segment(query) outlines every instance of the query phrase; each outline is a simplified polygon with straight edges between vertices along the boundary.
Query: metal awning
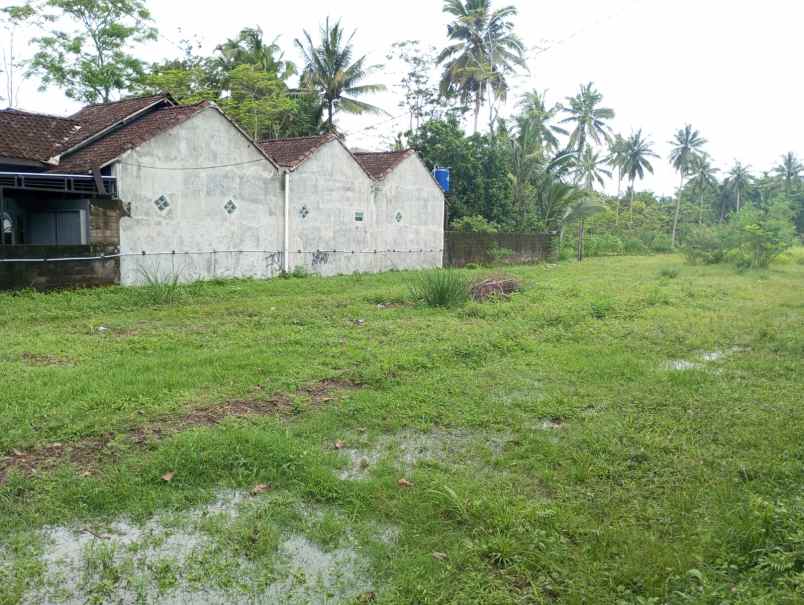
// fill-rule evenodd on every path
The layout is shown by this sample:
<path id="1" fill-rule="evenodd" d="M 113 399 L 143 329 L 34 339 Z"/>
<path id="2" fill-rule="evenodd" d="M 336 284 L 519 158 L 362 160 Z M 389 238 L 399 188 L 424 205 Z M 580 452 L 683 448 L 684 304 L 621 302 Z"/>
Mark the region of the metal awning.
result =
<path id="1" fill-rule="evenodd" d="M 71 193 L 96 197 L 113 198 L 117 197 L 117 182 L 115 177 L 95 175 L 84 175 L 45 173 L 15 172 L 0 172 L 0 192 L 5 189 L 11 189 L 21 191 L 34 191 Z"/>

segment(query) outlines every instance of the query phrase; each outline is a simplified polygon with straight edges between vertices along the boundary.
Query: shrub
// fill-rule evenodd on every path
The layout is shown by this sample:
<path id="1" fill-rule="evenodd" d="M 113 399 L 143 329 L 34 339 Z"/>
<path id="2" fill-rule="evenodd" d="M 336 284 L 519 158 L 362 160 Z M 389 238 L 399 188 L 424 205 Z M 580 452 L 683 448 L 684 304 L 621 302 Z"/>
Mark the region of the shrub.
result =
<path id="1" fill-rule="evenodd" d="M 430 307 L 441 307 L 446 308 L 464 305 L 470 298 L 470 283 L 467 277 L 460 272 L 452 269 L 437 269 L 419 273 L 410 284 L 410 289 L 412 297 Z"/>
<path id="2" fill-rule="evenodd" d="M 585 256 L 598 256 L 621 255 L 624 251 L 624 246 L 622 240 L 617 236 L 610 234 L 595 234 L 587 237 L 584 244 Z"/>
<path id="3" fill-rule="evenodd" d="M 310 275 L 309 271 L 302 265 L 295 266 L 291 273 L 291 277 L 296 278 L 303 279 L 309 277 Z"/>
<path id="4" fill-rule="evenodd" d="M 608 300 L 599 300 L 590 302 L 590 306 L 592 317 L 599 320 L 605 319 L 607 315 L 611 312 L 612 308 L 612 303 Z"/>
<path id="5" fill-rule="evenodd" d="M 792 219 L 792 211 L 787 201 L 779 200 L 771 205 L 766 213 L 752 207 L 744 208 L 734 219 L 734 239 L 733 246 L 728 253 L 728 258 L 740 268 L 766 268 L 777 257 L 782 254 L 793 245 L 795 238 L 795 231 Z"/>
<path id="6" fill-rule="evenodd" d="M 492 258 L 492 263 L 497 264 L 504 263 L 511 260 L 514 255 L 514 251 L 510 249 L 502 247 L 497 247 L 496 245 L 488 250 L 488 255 Z"/>
<path id="7" fill-rule="evenodd" d="M 495 223 L 489 221 L 484 217 L 480 215 L 473 215 L 460 218 L 452 221 L 451 226 L 454 231 L 480 233 L 488 233 L 492 234 L 499 232 L 499 226 Z"/>
<path id="8" fill-rule="evenodd" d="M 632 237 L 626 239 L 622 242 L 624 253 L 630 255 L 643 255 L 649 253 L 650 251 L 647 245 L 640 239 Z"/>
<path id="9" fill-rule="evenodd" d="M 680 274 L 680 269 L 673 267 L 665 267 L 659 270 L 659 276 L 663 278 L 674 279 Z"/>
<path id="10" fill-rule="evenodd" d="M 663 233 L 656 233 L 649 245 L 654 252 L 661 253 L 668 253 L 673 250 L 671 237 Z"/>
<path id="11" fill-rule="evenodd" d="M 683 253 L 689 264 L 716 264 L 724 261 L 727 253 L 729 236 L 727 227 L 696 227 L 690 230 L 683 245 Z"/>

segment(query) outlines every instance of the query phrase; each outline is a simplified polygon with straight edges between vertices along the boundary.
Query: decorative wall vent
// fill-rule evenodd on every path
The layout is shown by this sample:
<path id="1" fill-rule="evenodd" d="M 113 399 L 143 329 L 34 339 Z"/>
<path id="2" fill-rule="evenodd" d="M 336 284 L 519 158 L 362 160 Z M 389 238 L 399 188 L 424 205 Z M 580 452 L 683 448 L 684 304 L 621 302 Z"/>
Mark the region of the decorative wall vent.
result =
<path id="1" fill-rule="evenodd" d="M 401 223 L 403 219 L 403 215 L 401 211 L 397 211 L 394 218 L 396 223 Z"/>
<path id="2" fill-rule="evenodd" d="M 310 213 L 310 212 L 306 205 L 305 205 L 300 209 L 299 213 L 302 219 L 305 219 Z"/>
<path id="3" fill-rule="evenodd" d="M 170 203 L 165 195 L 160 195 L 154 202 L 155 205 L 160 212 L 164 211 L 170 207 Z"/>
<path id="4" fill-rule="evenodd" d="M 224 204 L 224 208 L 227 213 L 227 214 L 232 215 L 237 210 L 237 206 L 234 201 L 230 199 Z"/>
<path id="5" fill-rule="evenodd" d="M 359 211 L 355 212 L 355 221 L 358 222 L 363 222 L 364 220 L 364 212 L 362 211 Z"/>

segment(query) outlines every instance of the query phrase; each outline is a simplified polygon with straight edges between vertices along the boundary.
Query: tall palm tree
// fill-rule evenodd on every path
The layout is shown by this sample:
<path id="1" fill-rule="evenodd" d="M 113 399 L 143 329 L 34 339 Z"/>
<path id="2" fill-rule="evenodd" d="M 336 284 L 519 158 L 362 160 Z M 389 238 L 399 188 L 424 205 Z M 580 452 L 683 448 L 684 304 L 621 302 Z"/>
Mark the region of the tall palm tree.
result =
<path id="1" fill-rule="evenodd" d="M 570 135 L 568 148 L 577 152 L 579 156 L 583 155 L 584 149 L 590 139 L 599 145 L 604 141 L 608 143 L 610 139 L 610 128 L 606 121 L 613 119 L 615 114 L 611 108 L 599 107 L 603 99 L 602 94 L 595 89 L 592 82 L 583 85 L 575 96 L 567 98 L 567 105 L 562 106 L 562 110 L 569 115 L 560 122 L 575 125 Z"/>
<path id="2" fill-rule="evenodd" d="M 747 191 L 750 184 L 754 178 L 750 172 L 750 167 L 742 165 L 738 160 L 729 172 L 727 181 L 729 188 L 736 194 L 736 211 L 740 212 L 742 205 L 742 200 Z"/>
<path id="3" fill-rule="evenodd" d="M 633 219 L 633 210 L 635 191 L 635 182 L 637 178 L 643 179 L 646 171 L 652 174 L 654 169 L 649 159 L 660 157 L 653 150 L 653 146 L 652 142 L 642 136 L 641 129 L 634 133 L 626 140 L 623 164 L 623 173 L 629 179 L 630 187 L 630 209 L 631 219 Z"/>
<path id="4" fill-rule="evenodd" d="M 568 131 L 554 123 L 561 106 L 557 104 L 548 107 L 546 99 L 546 92 L 541 92 L 534 90 L 523 95 L 520 101 L 520 116 L 517 120 L 521 129 L 524 122 L 526 122 L 536 138 L 536 142 L 547 153 L 552 153 L 558 150 L 560 144 L 558 136 L 568 136 Z"/>
<path id="5" fill-rule="evenodd" d="M 690 171 L 690 183 L 698 193 L 699 197 L 699 224 L 703 224 L 704 202 L 704 195 L 707 190 L 717 189 L 718 181 L 716 175 L 719 170 L 711 165 L 708 155 L 702 155 L 694 158 Z"/>
<path id="6" fill-rule="evenodd" d="M 577 172 L 580 182 L 582 182 L 587 192 L 593 192 L 595 184 L 599 184 L 602 188 L 605 184 L 604 178 L 612 178 L 612 172 L 605 167 L 608 165 L 608 159 L 604 157 L 598 152 L 593 151 L 591 147 L 586 147 L 582 155 L 577 161 Z"/>
<path id="7" fill-rule="evenodd" d="M 474 131 L 478 132 L 478 121 L 481 108 L 488 96 L 491 128 L 493 124 L 495 100 L 506 101 L 508 89 L 507 76 L 515 72 L 517 68 L 525 68 L 524 54 L 525 46 L 513 30 L 512 18 L 518 14 L 514 5 L 492 10 L 492 0 L 444 0 L 443 11 L 454 18 L 448 26 L 448 37 L 451 43 L 438 55 L 437 64 L 444 64 L 441 85 L 441 94 L 457 96 L 464 102 L 474 104 Z"/>
<path id="8" fill-rule="evenodd" d="M 263 71 L 276 74 L 282 80 L 286 80 L 297 73 L 295 63 L 286 60 L 276 38 L 270 43 L 264 42 L 262 29 L 258 27 L 242 29 L 236 38 L 227 40 L 216 48 L 219 55 L 217 61 L 226 73 L 239 65 L 245 64 L 252 65 Z"/>
<path id="9" fill-rule="evenodd" d="M 801 182 L 801 174 L 804 170 L 804 166 L 794 152 L 789 152 L 782 156 L 780 164 L 775 167 L 774 172 L 785 182 L 785 192 L 789 194 L 792 191 L 794 183 L 797 184 Z"/>
<path id="10" fill-rule="evenodd" d="M 326 114 L 325 130 L 334 131 L 334 115 L 339 111 L 355 114 L 383 112 L 380 108 L 361 101 L 357 98 L 372 93 L 384 91 L 386 87 L 380 84 L 368 84 L 362 83 L 377 67 L 366 65 L 366 55 L 354 60 L 353 42 L 355 31 L 347 37 L 339 21 L 331 24 L 328 17 L 320 29 L 321 43 L 316 45 L 308 32 L 304 30 L 304 41 L 296 39 L 296 44 L 303 54 L 305 64 L 301 79 L 302 87 L 316 92 L 319 96 L 322 107 Z"/>
<path id="11" fill-rule="evenodd" d="M 624 164 L 626 156 L 627 144 L 626 139 L 619 134 L 616 134 L 609 144 L 609 155 L 607 159 L 610 166 L 617 171 L 617 176 L 616 221 L 619 224 L 619 219 L 621 199 L 621 194 L 622 182 L 624 174 Z"/>
<path id="12" fill-rule="evenodd" d="M 611 178 L 611 171 L 606 168 L 607 164 L 607 159 L 601 156 L 599 152 L 594 152 L 591 147 L 587 146 L 584 150 L 583 154 L 577 161 L 576 172 L 578 180 L 584 184 L 585 192 L 592 193 L 596 183 L 602 186 L 606 185 L 604 178 Z M 585 231 L 584 218 L 590 214 L 576 210 L 575 214 L 578 214 L 578 246 L 577 257 L 579 262 L 583 260 L 584 252 L 584 235 Z M 598 211 L 601 205 L 590 202 L 584 205 L 584 208 L 590 209 L 594 207 Z"/>
<path id="13" fill-rule="evenodd" d="M 703 154 L 703 147 L 707 141 L 701 136 L 699 131 L 694 129 L 691 125 L 687 124 L 684 128 L 680 129 L 675 133 L 674 138 L 670 143 L 673 147 L 670 157 L 672 165 L 680 175 L 681 182 L 676 199 L 672 235 L 672 246 L 675 247 L 677 239 L 677 230 L 680 212 L 681 200 L 685 180 L 695 159 Z"/>

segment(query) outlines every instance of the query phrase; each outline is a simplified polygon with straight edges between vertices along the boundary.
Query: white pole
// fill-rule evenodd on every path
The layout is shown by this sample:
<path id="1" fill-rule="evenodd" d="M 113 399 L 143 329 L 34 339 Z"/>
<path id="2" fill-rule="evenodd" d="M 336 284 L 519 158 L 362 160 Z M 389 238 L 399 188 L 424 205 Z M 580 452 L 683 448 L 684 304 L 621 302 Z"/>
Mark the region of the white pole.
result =
<path id="1" fill-rule="evenodd" d="M 284 234 L 283 257 L 283 269 L 286 274 L 290 272 L 290 264 L 289 260 L 290 246 L 290 232 L 289 228 L 290 208 L 290 176 L 287 170 L 284 174 Z"/>

